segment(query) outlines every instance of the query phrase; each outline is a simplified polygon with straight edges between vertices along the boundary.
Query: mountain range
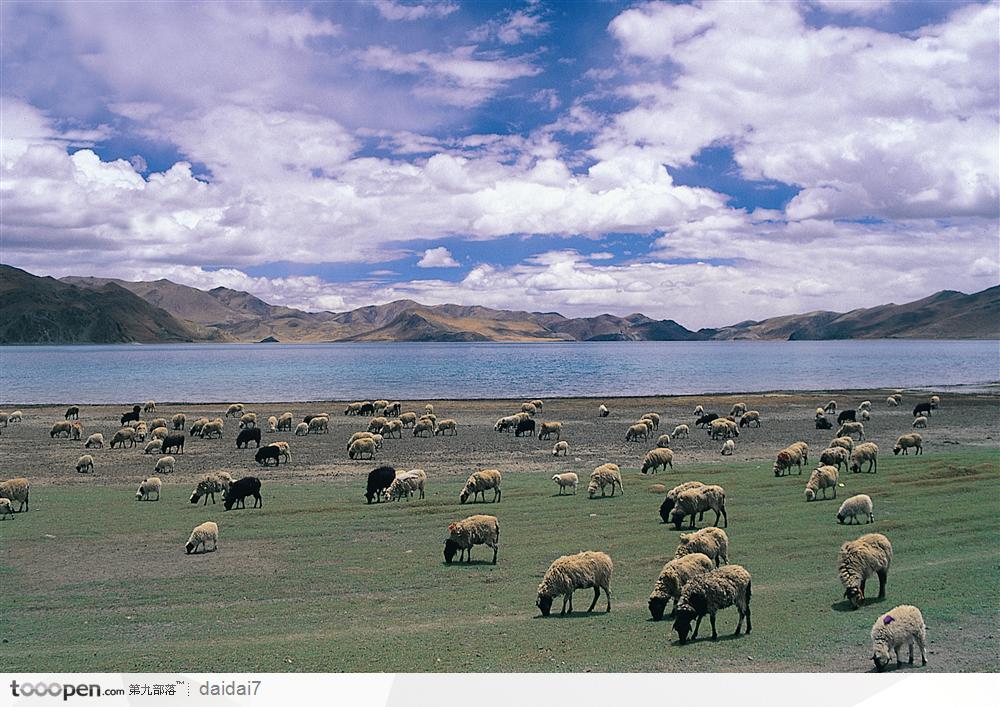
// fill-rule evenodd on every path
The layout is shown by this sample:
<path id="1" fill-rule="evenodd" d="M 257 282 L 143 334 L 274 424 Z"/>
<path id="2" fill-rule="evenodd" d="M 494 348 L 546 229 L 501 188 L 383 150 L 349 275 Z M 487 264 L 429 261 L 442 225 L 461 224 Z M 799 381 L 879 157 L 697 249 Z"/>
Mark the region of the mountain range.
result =
<path id="1" fill-rule="evenodd" d="M 0 344 L 50 343 L 285 342 L 497 341 L 502 342 L 583 341 L 794 340 L 900 338 L 938 338 L 1000 339 L 1000 285 L 971 295 L 947 290 L 903 305 L 889 304 L 846 312 L 822 311 L 743 322 L 725 327 L 692 331 L 672 320 L 656 320 L 641 314 L 568 318 L 554 312 L 507 311 L 475 306 L 422 304 L 408 299 L 341 312 L 310 312 L 269 304 L 246 292 L 219 287 L 206 291 L 164 280 L 134 282 L 88 277 L 43 278 L 7 265 L 0 265 Z"/>

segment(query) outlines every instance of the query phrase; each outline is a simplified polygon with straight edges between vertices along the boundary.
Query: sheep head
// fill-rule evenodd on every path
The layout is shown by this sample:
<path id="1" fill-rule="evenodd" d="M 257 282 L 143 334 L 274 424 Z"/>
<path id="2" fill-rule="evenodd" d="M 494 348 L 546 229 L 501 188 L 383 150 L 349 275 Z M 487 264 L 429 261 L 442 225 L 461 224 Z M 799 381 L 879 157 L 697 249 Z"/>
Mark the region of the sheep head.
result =
<path id="1" fill-rule="evenodd" d="M 445 540 L 444 552 L 444 556 L 446 563 L 451 564 L 455 556 L 460 549 L 458 543 L 451 539 Z M 449 531 L 455 525 L 453 524 L 449 527 Z"/>
<path id="2" fill-rule="evenodd" d="M 540 593 L 537 598 L 536 605 L 540 610 L 543 617 L 548 617 L 550 614 L 553 601 L 553 596 L 544 595 Z"/>
<path id="3" fill-rule="evenodd" d="M 654 621 L 660 621 L 663 617 L 668 600 L 666 597 L 650 597 L 648 601 L 648 606 L 651 616 Z"/>

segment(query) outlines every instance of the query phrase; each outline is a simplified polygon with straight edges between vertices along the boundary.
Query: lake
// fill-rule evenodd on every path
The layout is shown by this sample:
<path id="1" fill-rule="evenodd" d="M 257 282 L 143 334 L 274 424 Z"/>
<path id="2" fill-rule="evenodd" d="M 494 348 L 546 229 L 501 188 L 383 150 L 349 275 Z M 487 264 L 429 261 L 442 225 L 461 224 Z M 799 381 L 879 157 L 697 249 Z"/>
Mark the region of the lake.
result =
<path id="1" fill-rule="evenodd" d="M 730 392 L 891 387 L 905 388 L 987 384 L 1000 379 L 1000 341 L 871 340 L 865 341 L 753 342 L 628 342 L 517 344 L 472 343 L 96 345 L 0 347 L 0 403 L 6 406 L 36 403 L 130 403 L 147 399 L 178 402 L 246 402 L 372 399 L 381 397 L 407 400 L 422 399 L 638 396 Z"/>

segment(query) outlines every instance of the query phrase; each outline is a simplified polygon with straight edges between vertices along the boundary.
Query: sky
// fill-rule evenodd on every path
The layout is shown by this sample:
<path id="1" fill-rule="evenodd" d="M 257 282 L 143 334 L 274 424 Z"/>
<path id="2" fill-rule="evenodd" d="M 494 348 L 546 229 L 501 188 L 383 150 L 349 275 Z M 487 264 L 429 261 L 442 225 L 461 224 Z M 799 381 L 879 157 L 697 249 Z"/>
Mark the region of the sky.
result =
<path id="1" fill-rule="evenodd" d="M 228 286 L 289 307 L 338 311 L 402 298 L 582 315 L 643 313 L 697 328 L 791 313 L 906 302 L 946 288 L 974 292 L 1000 283 L 999 3 L 806 0 L 797 2 L 407 2 L 5 3 L 0 10 L 0 261 L 40 274 L 171 280 L 200 288 Z"/>

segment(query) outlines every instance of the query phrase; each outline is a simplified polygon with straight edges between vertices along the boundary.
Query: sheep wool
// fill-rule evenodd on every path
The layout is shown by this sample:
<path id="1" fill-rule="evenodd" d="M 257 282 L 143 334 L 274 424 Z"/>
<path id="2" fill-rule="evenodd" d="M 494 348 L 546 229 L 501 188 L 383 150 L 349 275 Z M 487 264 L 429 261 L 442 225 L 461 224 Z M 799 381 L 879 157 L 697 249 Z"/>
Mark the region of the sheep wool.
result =
<path id="1" fill-rule="evenodd" d="M 549 616 L 554 597 L 563 596 L 562 616 L 568 609 L 572 614 L 572 594 L 577 589 L 594 588 L 594 599 L 587 611 L 592 612 L 603 588 L 607 601 L 606 613 L 611 611 L 610 594 L 610 586 L 613 570 L 612 558 L 605 552 L 585 551 L 574 555 L 562 556 L 552 562 L 538 587 L 537 605 L 543 616 Z"/>
<path id="2" fill-rule="evenodd" d="M 174 471 L 175 461 L 174 456 L 164 456 L 159 459 L 154 468 L 155 473 L 170 473 Z"/>
<path id="3" fill-rule="evenodd" d="M 871 497 L 865 494 L 859 494 L 846 499 L 841 505 L 836 516 L 838 523 L 843 524 L 849 517 L 852 522 L 848 523 L 853 525 L 859 515 L 864 516 L 866 524 L 875 521 L 873 513 L 873 503 Z"/>
<path id="4" fill-rule="evenodd" d="M 29 510 L 29 496 L 30 486 L 28 480 L 23 477 L 17 477 L 0 483 L 0 497 L 6 498 L 10 500 L 12 504 L 15 502 L 19 503 L 18 512 Z"/>
<path id="5" fill-rule="evenodd" d="M 746 634 L 752 631 L 750 604 L 752 594 L 750 573 L 740 565 L 728 565 L 694 577 L 683 588 L 676 611 L 674 629 L 677 633 L 681 644 L 687 643 L 692 619 L 696 622 L 691 639 L 696 639 L 701 621 L 705 614 L 709 615 L 712 628 L 712 639 L 718 638 L 715 619 L 717 611 L 734 605 L 739 613 L 739 619 L 734 635 L 740 635 L 744 619 L 746 619 Z"/>
<path id="6" fill-rule="evenodd" d="M 87 439 L 85 444 L 85 448 L 103 448 L 104 442 L 104 437 L 102 433 L 95 433 L 90 435 Z"/>
<path id="7" fill-rule="evenodd" d="M 927 665 L 926 652 L 926 626 L 921 612 L 917 607 L 910 605 L 899 605 L 876 619 L 871 629 L 872 657 L 876 670 L 880 672 L 886 668 L 890 661 L 891 654 L 895 654 L 897 667 L 902 665 L 900 651 L 904 645 L 908 647 L 909 663 L 914 663 L 914 643 L 919 647 L 921 655 L 921 665 Z"/>
<path id="8" fill-rule="evenodd" d="M 658 621 L 662 619 L 668 600 L 673 600 L 673 611 L 675 611 L 684 585 L 694 577 L 712 571 L 715 567 L 715 563 L 709 557 L 702 553 L 692 553 L 671 560 L 664 565 L 656 581 L 648 602 L 649 609 L 653 620 Z"/>
<path id="9" fill-rule="evenodd" d="M 909 448 L 914 448 L 917 455 L 922 454 L 922 436 L 918 433 L 908 433 L 900 436 L 897 440 L 893 450 L 894 455 L 902 454 L 907 456 Z"/>
<path id="10" fill-rule="evenodd" d="M 219 532 L 218 525 L 214 522 L 209 521 L 196 526 L 193 530 L 185 547 L 187 554 L 191 554 L 197 551 L 198 547 L 202 548 L 203 552 L 208 552 L 207 542 L 212 542 L 212 551 L 217 550 L 217 545 Z"/>
<path id="11" fill-rule="evenodd" d="M 564 457 L 568 455 L 569 446 L 568 442 L 563 440 L 556 443 L 553 448 L 553 452 L 552 452 L 554 456 L 559 456 L 560 452 Z"/>
<path id="12" fill-rule="evenodd" d="M 672 470 L 672 464 L 673 452 L 665 446 L 652 449 L 646 454 L 642 464 L 641 471 L 644 475 L 648 472 L 655 474 L 660 467 L 665 473 L 668 466 Z"/>
<path id="13" fill-rule="evenodd" d="M 453 523 L 448 526 L 449 537 L 445 541 L 444 555 L 446 563 L 450 564 L 453 560 L 456 553 L 459 553 L 459 561 L 471 562 L 471 550 L 474 545 L 485 545 L 493 549 L 493 565 L 497 563 L 500 530 L 498 520 L 494 515 L 477 514 Z"/>
<path id="14" fill-rule="evenodd" d="M 474 473 L 468 477 L 467 481 L 460 494 L 460 502 L 463 504 L 472 496 L 474 504 L 478 499 L 478 497 L 481 493 L 483 502 L 486 502 L 485 493 L 489 489 L 494 489 L 494 497 L 493 502 L 500 502 L 502 494 L 501 487 L 502 476 L 499 470 L 481 470 Z"/>
<path id="15" fill-rule="evenodd" d="M 838 473 L 842 464 L 846 470 L 849 465 L 850 452 L 843 447 L 838 446 L 836 447 L 828 447 L 822 451 L 819 460 L 821 465 L 836 466 Z"/>
<path id="16" fill-rule="evenodd" d="M 837 485 L 839 478 L 838 467 L 824 465 L 819 467 L 812 472 L 805 488 L 805 498 L 807 502 L 816 500 L 818 490 L 822 491 L 824 500 L 826 497 L 826 488 L 833 488 L 833 497 L 835 500 L 837 493 Z"/>
<path id="17" fill-rule="evenodd" d="M 911 426 L 916 429 L 923 429 L 927 427 L 928 417 L 922 415 L 915 418 Z"/>
<path id="18" fill-rule="evenodd" d="M 390 485 L 387 492 L 390 500 L 397 500 L 404 497 L 408 500 L 415 493 L 419 493 L 419 499 L 425 498 L 425 487 L 427 479 L 426 473 L 420 469 L 414 469 L 397 475 Z"/>
<path id="19" fill-rule="evenodd" d="M 716 527 L 708 527 L 689 534 L 683 534 L 679 536 L 679 543 L 675 551 L 675 559 L 695 552 L 704 554 L 714 561 L 716 566 L 728 562 L 728 537 L 724 530 Z"/>
<path id="20" fill-rule="evenodd" d="M 590 498 L 594 497 L 599 489 L 602 497 L 606 495 L 605 490 L 607 486 L 611 486 L 611 496 L 614 497 L 616 485 L 624 496 L 624 492 L 619 466 L 611 463 L 607 463 L 596 467 L 591 474 L 588 486 L 588 493 Z"/>
<path id="21" fill-rule="evenodd" d="M 690 489 L 705 486 L 701 481 L 690 481 L 681 484 L 668 491 L 659 511 L 661 518 L 664 523 L 668 523 L 671 512 L 676 503 L 676 499 L 678 495 Z"/>
<path id="22" fill-rule="evenodd" d="M 559 487 L 559 495 L 563 495 L 564 490 L 571 487 L 573 495 L 576 495 L 579 480 L 577 474 L 573 472 L 567 472 L 565 473 L 557 474 L 553 475 L 552 479 Z"/>
<path id="23" fill-rule="evenodd" d="M 681 424 L 676 426 L 671 434 L 673 438 L 687 438 L 689 435 L 689 426 L 686 424 Z"/>
<path id="24" fill-rule="evenodd" d="M 689 529 L 694 529 L 696 516 L 712 509 L 716 515 L 714 526 L 718 526 L 720 518 L 724 520 L 725 526 L 728 527 L 728 519 L 725 504 L 725 492 L 722 486 L 715 485 L 707 485 L 689 489 L 678 494 L 670 518 L 676 529 L 680 529 L 685 517 L 691 516 Z"/>
<path id="25" fill-rule="evenodd" d="M 4 497 L 0 497 L 0 520 L 4 520 L 7 516 L 14 517 L 14 511 L 12 503 L 10 499 Z"/>
<path id="26" fill-rule="evenodd" d="M 841 547 L 838 556 L 838 574 L 845 589 L 844 595 L 849 601 L 854 610 L 865 604 L 865 584 L 868 577 L 873 574 L 878 575 L 880 585 L 878 598 L 884 598 L 889 568 L 893 557 L 892 545 L 886 536 L 878 533 L 864 534 L 854 541 L 845 542 Z"/>
<path id="27" fill-rule="evenodd" d="M 855 473 L 860 473 L 862 465 L 866 463 L 868 464 L 867 472 L 873 473 L 877 473 L 877 462 L 878 448 L 876 444 L 871 442 L 868 442 L 857 445 L 851 453 L 850 464 L 850 470 Z"/>
<path id="28" fill-rule="evenodd" d="M 154 476 L 143 480 L 137 489 L 136 496 L 136 501 L 159 501 L 160 492 L 162 483 L 159 478 Z M 150 496 L 155 493 L 157 498 L 153 499 Z"/>
<path id="29" fill-rule="evenodd" d="M 86 473 L 94 471 L 94 459 L 92 455 L 86 454 L 79 457 L 76 467 L 76 471 L 79 473 Z"/>

